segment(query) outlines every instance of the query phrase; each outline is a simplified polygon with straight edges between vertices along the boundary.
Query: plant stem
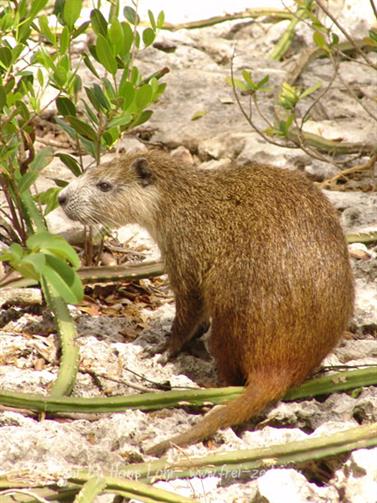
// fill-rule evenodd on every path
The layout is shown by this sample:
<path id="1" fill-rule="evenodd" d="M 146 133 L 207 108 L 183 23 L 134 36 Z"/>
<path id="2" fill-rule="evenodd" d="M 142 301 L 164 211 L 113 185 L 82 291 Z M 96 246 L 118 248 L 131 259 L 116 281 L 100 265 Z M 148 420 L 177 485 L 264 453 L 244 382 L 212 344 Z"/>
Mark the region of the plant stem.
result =
<path id="1" fill-rule="evenodd" d="M 74 503 L 90 503 L 94 502 L 96 497 L 105 489 L 107 484 L 105 478 L 101 477 L 94 476 L 87 479 L 87 481 L 83 484 L 82 488 L 75 498 Z"/>
<path id="2" fill-rule="evenodd" d="M 154 502 L 179 503 L 194 503 L 193 499 L 178 495 L 166 490 L 158 488 L 136 480 L 132 480 L 124 478 L 112 477 L 107 476 L 102 479 L 106 484 L 106 488 L 109 493 L 115 491 L 119 494 L 123 494 L 126 497 L 131 499 L 138 498 L 136 499 L 147 503 Z M 94 478 L 92 474 L 82 471 L 77 474 L 77 475 L 69 477 L 70 482 L 82 484 Z"/>
<path id="3" fill-rule="evenodd" d="M 294 38 L 297 24 L 305 17 L 306 13 L 306 8 L 299 8 L 295 16 L 291 20 L 286 30 L 271 52 L 270 57 L 274 60 L 281 60 L 288 50 Z"/>
<path id="4" fill-rule="evenodd" d="M 221 474 L 223 478 L 246 475 L 256 470 L 271 468 L 283 465 L 321 459 L 326 457 L 333 456 L 356 449 L 372 447 L 377 445 L 377 422 L 370 425 L 360 426 L 332 434 L 319 437 L 273 445 L 269 447 L 232 451 L 215 454 L 198 458 L 184 458 L 173 463 L 169 463 L 164 459 L 148 463 L 143 463 L 126 466 L 121 470 L 123 474 L 147 479 L 158 475 L 158 479 L 168 479 Z"/>
<path id="5" fill-rule="evenodd" d="M 79 352 L 78 348 L 75 344 L 76 332 L 75 324 L 70 315 L 66 304 L 52 285 L 42 278 L 41 284 L 47 303 L 54 314 L 57 327 L 60 338 L 61 350 L 61 358 L 57 377 L 51 389 L 50 396 L 54 398 L 70 394 L 74 386 L 79 366 Z"/>
<path id="6" fill-rule="evenodd" d="M 11 407 L 33 410 L 38 412 L 63 413 L 110 413 L 123 411 L 128 409 L 151 410 L 184 406 L 205 406 L 225 403 L 237 397 L 244 391 L 244 387 L 227 387 L 223 388 L 196 389 L 161 392 L 152 392 L 122 396 L 117 396 L 102 398 L 90 398 L 47 396 L 23 393 L 0 391 L 0 404 Z M 353 389 L 371 385 L 377 385 L 377 366 L 372 366 L 363 369 L 343 371 L 312 379 L 299 386 L 290 390 L 283 399 L 287 401 L 312 398 L 316 396 L 339 392 L 343 392 Z"/>

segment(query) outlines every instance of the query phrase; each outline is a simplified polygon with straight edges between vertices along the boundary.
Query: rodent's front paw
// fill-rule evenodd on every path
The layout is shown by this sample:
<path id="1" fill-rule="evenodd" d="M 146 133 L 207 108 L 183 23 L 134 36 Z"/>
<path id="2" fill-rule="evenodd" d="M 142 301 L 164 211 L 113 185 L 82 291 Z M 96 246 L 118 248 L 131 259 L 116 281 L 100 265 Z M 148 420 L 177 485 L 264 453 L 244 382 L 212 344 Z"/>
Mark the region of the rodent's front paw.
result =
<path id="1" fill-rule="evenodd" d="M 171 350 L 169 347 L 168 345 L 159 357 L 157 361 L 161 364 L 164 365 L 170 361 L 175 357 L 177 353 L 172 351 Z"/>
<path id="2" fill-rule="evenodd" d="M 142 351 L 139 355 L 140 359 L 145 359 L 150 358 L 156 355 L 157 354 L 163 353 L 166 351 L 167 347 L 167 342 L 164 342 L 154 346 L 145 348 Z"/>
<path id="3" fill-rule="evenodd" d="M 182 343 L 179 339 L 172 337 L 170 333 L 167 333 L 168 339 L 162 343 L 144 349 L 140 355 L 140 358 L 143 359 L 150 358 L 160 353 L 157 361 L 161 364 L 165 364 L 179 354 L 182 348 Z"/>

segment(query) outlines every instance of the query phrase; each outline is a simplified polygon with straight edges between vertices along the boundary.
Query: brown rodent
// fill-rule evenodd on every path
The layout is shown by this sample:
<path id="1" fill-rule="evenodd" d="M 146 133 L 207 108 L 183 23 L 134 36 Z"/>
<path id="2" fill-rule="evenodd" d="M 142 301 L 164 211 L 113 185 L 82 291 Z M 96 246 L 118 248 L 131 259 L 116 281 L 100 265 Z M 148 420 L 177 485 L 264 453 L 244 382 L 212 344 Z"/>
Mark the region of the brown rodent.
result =
<path id="1" fill-rule="evenodd" d="M 246 390 L 239 398 L 213 410 L 191 429 L 151 448 L 148 452 L 155 455 L 161 454 L 172 444 L 183 446 L 204 439 L 220 428 L 241 423 L 264 409 L 267 404 L 282 397 L 291 386 L 301 383 L 335 345 L 345 330 L 353 309 L 353 282 L 346 243 L 335 210 L 321 192 L 301 174 L 268 166 L 234 166 L 224 169 L 209 171 L 178 165 L 168 154 L 154 151 L 146 154 L 127 157 L 91 169 L 60 192 L 60 202 L 68 216 L 83 223 L 98 222 L 114 226 L 137 223 L 146 228 L 159 245 L 176 301 L 176 315 L 172 326 L 168 349 L 171 356 L 177 354 L 185 342 L 201 331 L 204 323 L 211 319 L 210 350 L 216 361 L 219 376 L 222 383 L 230 385 L 246 384 Z"/>

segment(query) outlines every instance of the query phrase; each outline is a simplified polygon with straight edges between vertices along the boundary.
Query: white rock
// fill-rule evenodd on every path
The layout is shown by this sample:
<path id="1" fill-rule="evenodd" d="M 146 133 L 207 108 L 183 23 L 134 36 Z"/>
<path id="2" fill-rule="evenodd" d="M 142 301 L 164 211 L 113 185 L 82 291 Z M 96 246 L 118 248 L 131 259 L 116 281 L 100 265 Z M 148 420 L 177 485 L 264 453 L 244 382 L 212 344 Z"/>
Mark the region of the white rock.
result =
<path id="1" fill-rule="evenodd" d="M 353 503 L 376 503 L 377 491 L 377 447 L 370 449 L 361 449 L 353 452 L 343 468 L 337 471 L 333 482 L 338 486 L 342 487 L 344 494 L 344 501 L 349 501 Z"/>
<path id="2" fill-rule="evenodd" d="M 250 448 L 267 447 L 276 444 L 280 444 L 293 441 L 304 440 L 308 435 L 298 428 L 278 428 L 278 429 L 267 426 L 262 429 L 254 431 L 245 431 L 242 436 L 242 440 L 249 444 Z"/>
<path id="3" fill-rule="evenodd" d="M 274 469 L 268 471 L 258 479 L 257 483 L 258 491 L 258 495 L 253 501 L 257 502 L 261 501 L 271 503 L 302 503 L 324 502 L 328 503 L 337 501 L 337 495 L 334 488 L 319 487 L 314 484 L 308 482 L 305 477 L 294 469 Z"/>

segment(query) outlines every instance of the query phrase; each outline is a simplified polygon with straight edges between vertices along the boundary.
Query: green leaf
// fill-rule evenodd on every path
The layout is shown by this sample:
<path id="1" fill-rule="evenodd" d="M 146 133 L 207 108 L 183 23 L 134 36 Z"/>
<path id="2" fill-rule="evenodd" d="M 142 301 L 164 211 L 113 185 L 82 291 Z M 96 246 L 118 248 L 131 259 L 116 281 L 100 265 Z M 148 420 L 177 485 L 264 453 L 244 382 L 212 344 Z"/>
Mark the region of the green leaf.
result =
<path id="1" fill-rule="evenodd" d="M 116 127 L 121 127 L 127 125 L 131 123 L 133 117 L 132 116 L 129 112 L 124 112 L 119 116 L 113 119 L 108 123 L 107 128 L 110 129 Z"/>
<path id="2" fill-rule="evenodd" d="M 132 127 L 135 127 L 144 123 L 147 122 L 152 115 L 154 113 L 150 110 L 144 110 L 132 123 Z"/>
<path id="3" fill-rule="evenodd" d="M 12 243 L 9 248 L 4 251 L 0 254 L 0 261 L 5 261 L 15 263 L 20 261 L 23 257 L 25 253 L 24 249 L 20 244 L 16 243 Z"/>
<path id="4" fill-rule="evenodd" d="M 115 76 L 117 69 L 117 63 L 112 51 L 112 49 L 107 39 L 102 35 L 97 35 L 96 47 L 96 51 L 99 62 L 103 65 L 105 69 Z"/>
<path id="5" fill-rule="evenodd" d="M 134 25 L 138 25 L 140 23 L 140 19 L 136 11 L 132 7 L 128 6 L 126 6 L 123 11 L 124 15 L 124 16 L 130 23 Z"/>
<path id="6" fill-rule="evenodd" d="M 369 35 L 370 39 L 376 43 L 377 43 L 377 31 L 376 29 L 372 29 L 369 31 Z"/>
<path id="7" fill-rule="evenodd" d="M 122 56 L 126 54 L 124 50 L 124 35 L 121 23 L 115 17 L 112 22 L 108 31 L 108 37 L 110 42 L 113 46 L 115 50 L 115 54 L 118 54 Z"/>
<path id="8" fill-rule="evenodd" d="M 65 117 L 66 118 L 77 133 L 86 138 L 93 141 L 97 141 L 97 134 L 95 130 L 90 126 L 86 123 L 74 116 L 70 115 Z"/>
<path id="9" fill-rule="evenodd" d="M 59 88 L 63 87 L 67 80 L 67 72 L 64 66 L 60 65 L 55 68 L 55 70 L 53 74 L 54 79 L 57 86 Z"/>
<path id="10" fill-rule="evenodd" d="M 234 85 L 235 87 L 236 88 L 240 90 L 240 91 L 247 92 L 249 91 L 249 88 L 246 83 L 242 81 L 239 79 L 234 78 L 232 82 L 232 79 L 227 77 L 226 79 L 225 79 L 228 84 L 232 86 Z"/>
<path id="11" fill-rule="evenodd" d="M 139 84 L 141 79 L 140 73 L 137 67 L 133 66 L 131 70 L 130 77 L 129 79 L 131 83 L 135 85 L 135 86 Z"/>
<path id="12" fill-rule="evenodd" d="M 34 18 L 46 5 L 48 1 L 49 0 L 33 0 L 31 3 L 31 7 L 29 15 L 32 18 Z"/>
<path id="13" fill-rule="evenodd" d="M 335 33 L 331 33 L 331 46 L 334 46 L 338 44 L 339 42 L 339 36 Z"/>
<path id="14" fill-rule="evenodd" d="M 63 120 L 56 116 L 55 121 L 73 140 L 77 142 L 78 134 L 74 128 L 69 125 Z M 96 141 L 92 141 L 87 139 L 83 137 L 80 137 L 80 142 L 83 147 L 88 154 L 95 158 L 96 156 Z"/>
<path id="15" fill-rule="evenodd" d="M 327 46 L 326 40 L 324 35 L 320 32 L 319 31 L 315 31 L 313 34 L 313 40 L 315 44 L 318 47 L 322 49 L 325 49 Z"/>
<path id="16" fill-rule="evenodd" d="M 26 256 L 22 259 L 20 266 L 27 265 L 30 272 L 33 276 L 39 278 L 43 274 L 46 267 L 46 258 L 43 253 L 37 252 L 39 253 L 33 253 Z"/>
<path id="17" fill-rule="evenodd" d="M 96 9 L 93 9 L 90 14 L 90 18 L 92 26 L 93 29 L 97 36 L 99 35 L 106 36 L 107 34 L 107 22 L 100 10 Z"/>
<path id="18" fill-rule="evenodd" d="M 73 28 L 76 21 L 79 17 L 81 12 L 82 6 L 82 0 L 65 0 L 63 12 L 63 17 L 64 21 L 70 29 L 72 31 Z"/>
<path id="19" fill-rule="evenodd" d="M 37 79 L 39 84 L 42 89 L 44 85 L 44 78 L 43 73 L 41 69 L 42 68 L 38 68 L 37 73 Z"/>
<path id="20" fill-rule="evenodd" d="M 165 22 L 165 15 L 163 11 L 162 11 L 158 14 L 157 23 L 157 28 L 161 29 L 163 26 Z"/>
<path id="21" fill-rule="evenodd" d="M 43 275 L 46 280 L 51 283 L 56 290 L 66 303 L 75 304 L 81 301 L 83 297 L 83 290 L 81 281 L 73 269 L 68 266 L 64 261 L 52 255 L 46 255 L 46 266 L 43 272 Z"/>
<path id="22" fill-rule="evenodd" d="M 0 85 L 0 113 L 2 112 L 4 107 L 6 104 L 6 94 L 5 89 L 3 85 Z"/>
<path id="23" fill-rule="evenodd" d="M 265 86 L 269 81 L 269 75 L 267 75 L 261 79 L 257 84 L 257 89 L 260 90 L 267 90 Z"/>
<path id="24" fill-rule="evenodd" d="M 107 95 L 111 101 L 115 100 L 117 96 L 117 94 L 110 80 L 106 78 L 103 78 L 102 81 L 104 87 Z"/>
<path id="25" fill-rule="evenodd" d="M 82 87 L 82 82 L 81 77 L 77 74 L 73 74 L 71 78 L 70 76 L 69 83 L 70 88 L 68 90 L 69 92 L 72 87 L 72 89 L 74 94 L 76 95 L 81 91 Z"/>
<path id="26" fill-rule="evenodd" d="M 53 159 L 53 148 L 47 147 L 40 150 L 36 155 L 32 162 L 31 162 L 27 171 L 21 178 L 20 182 L 18 185 L 18 189 L 20 193 L 26 191 L 36 180 L 41 170 L 45 168 Z"/>
<path id="27" fill-rule="evenodd" d="M 115 142 L 115 141 L 119 140 L 119 132 L 118 128 L 110 128 L 112 129 L 107 129 L 103 134 L 103 138 L 107 147 L 111 147 Z"/>
<path id="28" fill-rule="evenodd" d="M 130 53 L 132 45 L 133 45 L 134 38 L 134 34 L 132 29 L 129 23 L 125 22 L 120 23 L 122 26 L 124 38 L 124 43 L 123 54 L 126 54 Z"/>
<path id="29" fill-rule="evenodd" d="M 4 89 L 6 93 L 7 94 L 11 92 L 14 87 L 16 82 L 14 77 L 12 76 L 11 76 L 8 81 L 4 84 Z"/>
<path id="30" fill-rule="evenodd" d="M 321 87 L 321 83 L 319 82 L 314 85 L 308 88 L 304 91 L 301 94 L 299 99 L 304 98 L 308 96 L 316 91 Z"/>
<path id="31" fill-rule="evenodd" d="M 64 8 L 65 0 L 55 0 L 54 4 L 53 13 L 59 20 L 61 23 L 62 21 L 62 17 Z"/>
<path id="32" fill-rule="evenodd" d="M 251 76 L 251 72 L 248 70 L 243 70 L 242 72 L 242 76 L 246 83 L 247 82 L 249 84 L 253 84 L 254 86 L 255 82 L 253 80 Z"/>
<path id="33" fill-rule="evenodd" d="M 69 115 L 76 116 L 76 108 L 73 102 L 69 98 L 60 96 L 56 98 L 56 106 L 58 111 L 60 115 L 65 116 Z"/>
<path id="34" fill-rule="evenodd" d="M 99 79 L 100 79 L 100 77 L 97 71 L 91 61 L 87 54 L 85 54 L 83 60 L 84 58 L 84 62 L 88 69 Z"/>
<path id="35" fill-rule="evenodd" d="M 136 102 L 137 106 L 141 109 L 145 108 L 148 104 L 150 104 L 152 97 L 152 89 L 151 85 L 147 84 L 145 84 L 139 88 L 136 93 Z"/>
<path id="36" fill-rule="evenodd" d="M 45 38 L 52 44 L 55 46 L 56 42 L 56 36 L 52 31 L 49 26 L 48 21 L 48 19 L 46 15 L 41 15 L 38 20 L 39 22 L 39 27 L 40 31 Z"/>
<path id="37" fill-rule="evenodd" d="M 95 113 L 89 105 L 85 100 L 82 100 L 84 105 L 87 116 L 91 122 L 94 126 L 95 127 L 99 125 L 99 121 L 98 118 Z"/>
<path id="38" fill-rule="evenodd" d="M 120 83 L 118 92 L 119 94 L 123 99 L 123 107 L 122 105 L 123 110 L 125 110 L 130 106 L 133 101 L 135 94 L 135 89 L 133 84 L 127 80 L 128 78 L 127 72 L 125 71 L 122 76 L 122 78 Z"/>
<path id="39" fill-rule="evenodd" d="M 208 112 L 208 110 L 201 110 L 203 111 L 199 111 L 195 112 L 191 118 L 192 121 L 198 120 L 205 116 Z"/>
<path id="40" fill-rule="evenodd" d="M 151 26 L 152 26 L 153 30 L 156 30 L 156 23 L 154 15 L 152 11 L 150 10 L 148 10 L 148 15 Z"/>
<path id="41" fill-rule="evenodd" d="M 69 30 L 67 26 L 64 26 L 60 37 L 60 41 L 59 52 L 63 55 L 68 53 L 70 41 L 70 34 Z"/>
<path id="42" fill-rule="evenodd" d="M 18 25 L 18 28 L 17 32 L 16 37 L 17 42 L 23 44 L 28 40 L 26 39 L 30 38 L 31 30 L 30 26 L 32 21 L 33 20 L 29 19 Z"/>
<path id="43" fill-rule="evenodd" d="M 68 154 L 64 153 L 57 153 L 56 155 L 68 168 L 74 175 L 78 177 L 82 174 L 82 171 L 80 166 L 77 160 L 72 156 Z"/>
<path id="44" fill-rule="evenodd" d="M 104 109 L 99 101 L 98 101 L 92 88 L 85 87 L 85 91 L 91 103 L 97 112 L 102 112 Z M 96 117 L 95 115 L 88 105 L 86 105 L 86 109 L 88 116 L 89 114 L 90 119 L 96 123 L 98 122 Z M 83 100 L 85 105 L 85 100 Z"/>
<path id="45" fill-rule="evenodd" d="M 79 257 L 71 245 L 62 237 L 51 233 L 47 231 L 43 231 L 34 234 L 29 237 L 26 242 L 27 246 L 31 251 L 36 252 L 51 253 L 61 258 L 70 262 L 74 268 L 78 268 L 80 265 Z"/>
<path id="46" fill-rule="evenodd" d="M 26 121 L 29 122 L 31 115 L 30 111 L 27 106 L 23 101 L 19 101 L 16 103 L 16 107 L 17 111 L 24 120 L 26 123 Z"/>
<path id="47" fill-rule="evenodd" d="M 102 109 L 109 111 L 111 109 L 111 105 L 101 88 L 98 84 L 93 84 L 92 88 L 85 88 L 86 92 L 88 92 L 88 90 L 92 92 L 93 101 L 91 100 L 94 107 L 95 106 L 94 102 L 102 107 Z M 91 99 L 90 96 L 88 95 L 89 99 Z"/>
<path id="48" fill-rule="evenodd" d="M 8 69 L 12 62 L 12 53 L 11 51 L 8 47 L 4 46 L 2 47 L 0 47 L 0 64 L 4 69 Z"/>
<path id="49" fill-rule="evenodd" d="M 34 200 L 41 204 L 45 206 L 44 213 L 43 211 L 44 217 L 59 206 L 58 200 L 58 196 L 60 192 L 60 188 L 56 187 L 52 187 L 44 191 L 39 193 L 34 196 Z"/>
<path id="50" fill-rule="evenodd" d="M 63 120 L 56 116 L 55 121 L 70 137 L 76 141 L 78 136 L 76 131 L 75 130 L 75 129 L 70 126 Z"/>
<path id="51" fill-rule="evenodd" d="M 154 42 L 156 34 L 155 33 L 152 28 L 145 28 L 147 29 L 143 30 L 142 36 L 144 44 L 147 47 L 151 45 Z"/>
<path id="52" fill-rule="evenodd" d="M 66 181 L 58 178 L 52 178 L 52 179 L 57 186 L 57 187 L 62 188 L 66 187 L 66 186 L 70 183 Z"/>
<path id="53" fill-rule="evenodd" d="M 90 24 L 90 21 L 86 21 L 84 22 L 74 30 L 73 34 L 73 38 L 76 38 L 83 33 L 85 33 Z"/>
<path id="54" fill-rule="evenodd" d="M 281 92 L 279 96 L 279 104 L 284 108 L 288 110 L 294 109 L 300 98 L 300 94 L 296 87 L 293 86 L 286 82 L 284 82 L 281 88 Z"/>
<path id="55" fill-rule="evenodd" d="M 38 63 L 42 65 L 45 68 L 50 71 L 55 69 L 54 61 L 53 60 L 49 54 L 43 49 L 37 51 L 34 56 L 33 59 L 33 63 Z"/>

